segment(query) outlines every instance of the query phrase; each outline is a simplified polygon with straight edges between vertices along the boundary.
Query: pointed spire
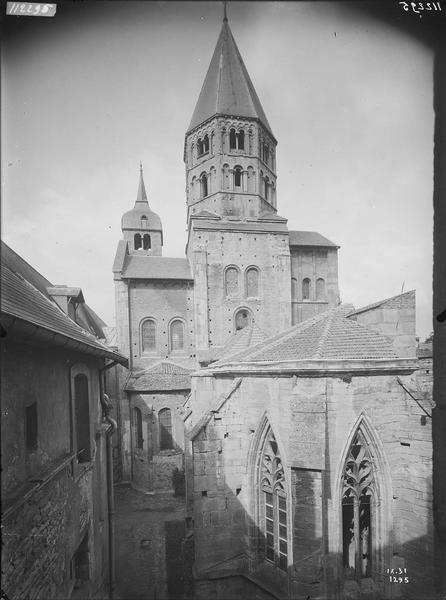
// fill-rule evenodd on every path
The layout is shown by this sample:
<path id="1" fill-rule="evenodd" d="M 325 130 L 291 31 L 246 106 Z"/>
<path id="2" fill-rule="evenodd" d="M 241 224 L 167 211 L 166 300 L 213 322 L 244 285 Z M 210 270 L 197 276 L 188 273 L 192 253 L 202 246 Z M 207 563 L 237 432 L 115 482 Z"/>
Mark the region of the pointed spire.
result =
<path id="1" fill-rule="evenodd" d="M 226 2 L 224 2 L 224 14 L 222 28 L 196 105 L 188 131 L 196 127 L 211 117 L 218 115 L 226 115 L 253 118 L 260 120 L 265 127 L 272 133 L 270 126 L 236 44 L 228 23 Z"/>
<path id="2" fill-rule="evenodd" d="M 140 173 L 139 184 L 136 202 L 135 203 L 135 207 L 137 207 L 140 203 L 147 204 L 148 204 L 144 181 L 143 176 L 143 170 L 142 163 L 140 160 Z"/>
<path id="3" fill-rule="evenodd" d="M 223 22 L 228 22 L 227 13 L 227 1 L 225 0 L 223 1 L 223 5 L 224 13 Z"/>

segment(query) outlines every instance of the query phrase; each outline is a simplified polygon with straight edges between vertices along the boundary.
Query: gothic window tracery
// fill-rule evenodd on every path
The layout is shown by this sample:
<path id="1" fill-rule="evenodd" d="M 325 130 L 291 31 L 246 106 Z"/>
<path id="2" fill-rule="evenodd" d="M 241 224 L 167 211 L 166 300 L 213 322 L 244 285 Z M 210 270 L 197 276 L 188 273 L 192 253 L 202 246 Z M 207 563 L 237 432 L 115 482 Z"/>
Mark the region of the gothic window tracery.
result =
<path id="1" fill-rule="evenodd" d="M 270 427 L 265 440 L 261 456 L 260 471 L 261 512 L 263 520 L 262 528 L 265 536 L 265 559 L 277 565 L 281 569 L 286 571 L 288 562 L 288 537 L 287 514 L 287 498 L 284 469 L 275 437 Z"/>
<path id="2" fill-rule="evenodd" d="M 225 295 L 228 297 L 235 297 L 239 295 L 239 274 L 238 270 L 234 267 L 228 267 L 225 272 Z"/>
<path id="3" fill-rule="evenodd" d="M 372 519 L 373 503 L 375 492 L 375 481 L 373 464 L 368 445 L 360 428 L 355 435 L 351 444 L 344 467 L 342 479 L 342 520 L 343 542 L 343 560 L 344 572 L 346 577 L 359 579 L 371 576 L 371 555 L 373 534 L 372 529 Z"/>

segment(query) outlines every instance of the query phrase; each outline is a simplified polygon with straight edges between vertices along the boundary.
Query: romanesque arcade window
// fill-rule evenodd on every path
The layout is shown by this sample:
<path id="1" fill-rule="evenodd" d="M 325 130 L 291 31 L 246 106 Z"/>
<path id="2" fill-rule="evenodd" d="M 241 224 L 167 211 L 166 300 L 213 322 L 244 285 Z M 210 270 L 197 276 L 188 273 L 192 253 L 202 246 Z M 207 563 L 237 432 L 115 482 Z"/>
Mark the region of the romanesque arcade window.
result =
<path id="1" fill-rule="evenodd" d="M 151 238 L 149 234 L 144 234 L 143 239 L 143 249 L 145 250 L 149 250 L 151 247 Z"/>
<path id="2" fill-rule="evenodd" d="M 373 537 L 372 526 L 372 516 L 375 484 L 374 479 L 374 470 L 367 442 L 359 429 L 352 441 L 347 457 L 343 472 L 342 485 L 342 517 L 343 563 L 345 577 L 359 579 L 371 576 L 371 546 Z"/>
<path id="3" fill-rule="evenodd" d="M 238 166 L 234 168 L 234 188 L 241 188 L 242 186 L 242 168 Z"/>
<path id="4" fill-rule="evenodd" d="M 258 269 L 254 267 L 249 267 L 246 272 L 246 293 L 247 297 L 259 297 L 259 273 Z"/>
<path id="5" fill-rule="evenodd" d="M 151 319 L 146 319 L 143 323 L 141 327 L 141 346 L 142 352 L 152 352 L 156 350 L 156 326 L 155 321 Z"/>
<path id="6" fill-rule="evenodd" d="M 170 348 L 171 352 L 180 351 L 184 349 L 184 324 L 181 320 L 177 319 L 172 321 L 170 325 Z"/>
<path id="7" fill-rule="evenodd" d="M 78 463 L 88 462 L 91 460 L 90 420 L 89 387 L 89 382 L 87 376 L 83 374 L 79 374 L 74 377 L 74 397 L 75 413 L 76 435 L 76 450 L 78 454 Z"/>
<path id="8" fill-rule="evenodd" d="M 159 438 L 160 450 L 168 450 L 173 448 L 172 429 L 172 418 L 171 411 L 168 407 L 163 409 L 158 412 L 159 428 Z"/>
<path id="9" fill-rule="evenodd" d="M 305 278 L 302 283 L 302 296 L 303 300 L 309 300 L 310 296 L 311 282 L 309 278 Z"/>
<path id="10" fill-rule="evenodd" d="M 229 134 L 230 150 L 244 150 L 245 146 L 245 135 L 244 130 L 237 131 L 232 127 Z"/>
<path id="11" fill-rule="evenodd" d="M 234 267 L 228 267 L 225 272 L 225 293 L 226 297 L 237 297 L 239 294 L 239 271 Z"/>
<path id="12" fill-rule="evenodd" d="M 140 234 L 138 233 L 134 235 L 134 249 L 137 250 L 141 249 L 142 247 L 142 239 Z"/>
<path id="13" fill-rule="evenodd" d="M 251 313 L 248 309 L 242 308 L 236 312 L 235 317 L 235 331 L 238 331 L 246 327 L 251 323 L 252 317 Z"/>
<path id="14" fill-rule="evenodd" d="M 141 410 L 137 407 L 133 408 L 134 422 L 135 446 L 140 449 L 143 448 L 143 423 L 142 414 Z"/>
<path id="15" fill-rule="evenodd" d="M 200 197 L 203 198 L 207 197 L 209 192 L 208 187 L 208 177 L 206 173 L 202 173 L 200 177 Z"/>
<path id="16" fill-rule="evenodd" d="M 206 134 L 203 139 L 199 139 L 197 143 L 197 151 L 198 157 L 199 157 L 209 152 L 209 138 L 207 134 Z"/>
<path id="17" fill-rule="evenodd" d="M 325 283 L 324 279 L 320 278 L 318 278 L 316 282 L 316 299 L 320 301 L 321 300 L 325 300 Z"/>
<path id="18" fill-rule="evenodd" d="M 263 447 L 260 468 L 260 508 L 263 521 L 261 525 L 265 538 L 265 558 L 283 570 L 287 571 L 288 555 L 287 501 L 284 470 L 277 443 L 271 429 L 269 429 Z"/>

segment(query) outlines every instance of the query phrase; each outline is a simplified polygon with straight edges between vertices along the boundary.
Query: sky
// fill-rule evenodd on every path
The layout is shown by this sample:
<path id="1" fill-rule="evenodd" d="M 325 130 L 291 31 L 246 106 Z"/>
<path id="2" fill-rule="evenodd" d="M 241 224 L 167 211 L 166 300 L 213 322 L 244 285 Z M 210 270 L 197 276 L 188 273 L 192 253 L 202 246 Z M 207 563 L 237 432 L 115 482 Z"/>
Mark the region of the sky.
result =
<path id="1" fill-rule="evenodd" d="M 55 18 L 5 17 L 2 56 L 2 239 L 54 284 L 81 286 L 87 302 L 109 325 L 114 325 L 113 259 L 121 233 L 121 215 L 135 205 L 141 160 L 150 206 L 163 220 L 165 256 L 184 256 L 186 240 L 185 170 L 183 160 L 184 139 L 221 27 L 223 9 L 221 2 L 60 2 Z M 433 59 L 431 50 L 402 31 L 358 9 L 356 2 L 228 2 L 229 24 L 277 141 L 277 201 L 279 214 L 287 218 L 289 229 L 317 231 L 339 245 L 339 282 L 342 301 L 359 307 L 416 288 L 417 298 L 417 334 L 422 340 L 432 331 L 433 125 L 432 73 Z"/>

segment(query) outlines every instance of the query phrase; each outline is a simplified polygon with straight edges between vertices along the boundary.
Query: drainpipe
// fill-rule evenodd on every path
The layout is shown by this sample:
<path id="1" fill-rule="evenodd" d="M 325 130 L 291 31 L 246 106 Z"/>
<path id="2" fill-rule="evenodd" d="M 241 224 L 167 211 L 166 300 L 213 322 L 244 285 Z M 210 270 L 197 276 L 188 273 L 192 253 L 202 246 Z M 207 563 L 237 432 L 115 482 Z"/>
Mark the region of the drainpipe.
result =
<path id="1" fill-rule="evenodd" d="M 113 477 L 113 464 L 112 435 L 117 431 L 117 423 L 110 415 L 112 408 L 112 403 L 103 391 L 103 380 L 100 376 L 101 396 L 101 401 L 104 417 L 110 426 L 106 432 L 106 464 L 107 486 L 108 514 L 109 546 L 109 599 L 113 600 L 115 585 L 115 542 L 114 519 L 114 500 Z"/>

